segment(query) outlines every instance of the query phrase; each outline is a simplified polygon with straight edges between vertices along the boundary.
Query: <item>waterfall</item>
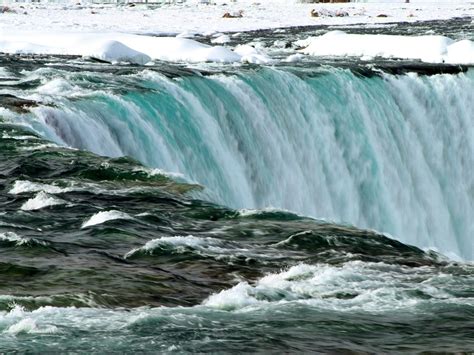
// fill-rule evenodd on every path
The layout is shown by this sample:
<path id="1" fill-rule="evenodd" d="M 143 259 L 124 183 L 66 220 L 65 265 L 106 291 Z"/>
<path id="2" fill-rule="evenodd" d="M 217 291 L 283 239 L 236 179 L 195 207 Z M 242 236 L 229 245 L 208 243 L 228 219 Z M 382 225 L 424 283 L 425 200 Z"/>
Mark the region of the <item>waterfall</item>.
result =
<path id="1" fill-rule="evenodd" d="M 123 78 L 104 73 L 88 74 L 58 72 L 50 81 L 67 81 L 67 89 L 76 92 L 72 95 L 51 94 L 51 82 L 37 88 L 35 95 L 54 98 L 54 105 L 40 107 L 21 119 L 43 135 L 59 143 L 113 157 L 129 155 L 149 166 L 184 174 L 188 179 L 206 186 L 206 198 L 236 208 L 259 208 L 269 206 L 287 209 L 303 214 L 385 232 L 406 243 L 437 249 L 446 254 L 474 260 L 474 101 L 474 72 L 451 75 L 420 76 L 416 75 L 359 77 L 348 70 L 338 69 L 319 70 L 261 68 L 232 74 L 192 75 L 171 79 L 149 69 Z"/>

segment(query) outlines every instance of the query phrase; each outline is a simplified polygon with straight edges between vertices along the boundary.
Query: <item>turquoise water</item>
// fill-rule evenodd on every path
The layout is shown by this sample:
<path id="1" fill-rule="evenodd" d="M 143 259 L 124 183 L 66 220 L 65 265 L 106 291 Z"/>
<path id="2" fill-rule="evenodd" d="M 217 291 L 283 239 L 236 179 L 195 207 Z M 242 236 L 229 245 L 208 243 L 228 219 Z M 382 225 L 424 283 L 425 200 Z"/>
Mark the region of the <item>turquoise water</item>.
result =
<path id="1" fill-rule="evenodd" d="M 362 78 L 346 69 L 305 69 L 265 68 L 203 77 L 195 75 L 169 79 L 158 72 L 147 70 L 120 76 L 106 73 L 72 72 L 42 68 L 27 74 L 26 80 L 40 80 L 34 88 L 26 90 L 24 94 L 55 103 L 33 109 L 33 113 L 19 118 L 27 125 L 54 142 L 111 157 L 131 156 L 148 166 L 180 174 L 188 181 L 205 186 L 202 198 L 236 208 L 254 208 L 275 207 L 322 219 L 375 229 L 422 248 L 433 248 L 453 257 L 471 260 L 474 256 L 471 236 L 474 232 L 473 204 L 474 128 L 471 121 L 474 114 L 473 71 L 453 75 L 418 76 L 414 74 L 396 76 L 385 74 Z"/>

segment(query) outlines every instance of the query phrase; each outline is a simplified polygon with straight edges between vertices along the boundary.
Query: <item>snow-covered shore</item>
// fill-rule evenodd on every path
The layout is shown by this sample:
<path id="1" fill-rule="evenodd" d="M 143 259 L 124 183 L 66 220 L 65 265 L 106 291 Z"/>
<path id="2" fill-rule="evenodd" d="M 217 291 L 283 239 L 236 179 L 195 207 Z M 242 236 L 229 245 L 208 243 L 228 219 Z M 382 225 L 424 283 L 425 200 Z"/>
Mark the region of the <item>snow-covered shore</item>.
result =
<path id="1" fill-rule="evenodd" d="M 203 34 L 211 32 L 234 32 L 284 27 L 319 25 L 342 25 L 363 23 L 368 24 L 398 22 L 409 22 L 446 19 L 467 16 L 474 17 L 474 1 L 461 0 L 457 1 L 426 3 L 422 1 L 412 0 L 409 4 L 399 2 L 385 3 L 301 4 L 291 0 L 267 1 L 239 0 L 235 2 L 228 2 L 224 5 L 208 5 L 187 3 L 180 5 L 170 5 L 150 8 L 145 5 L 127 6 L 101 5 L 79 5 L 80 1 L 70 5 L 18 4 L 5 5 L 17 13 L 0 13 L 0 36 L 2 30 L 13 31 L 44 31 L 117 32 L 159 34 L 176 34 L 185 32 Z M 328 13 L 334 13 L 339 10 L 348 14 L 344 17 L 333 17 L 327 16 L 313 17 L 309 15 L 313 9 Z M 226 12 L 233 14 L 243 10 L 242 18 L 222 18 Z"/>
<path id="2" fill-rule="evenodd" d="M 281 0 L 273 2 L 258 3 L 248 0 L 242 0 L 223 5 L 184 4 L 152 8 L 145 5 L 128 6 L 82 5 L 52 5 L 14 4 L 0 10 L 0 52 L 11 53 L 77 55 L 99 59 L 110 62 L 129 62 L 143 65 L 158 60 L 181 62 L 213 62 L 224 63 L 247 62 L 261 64 L 268 64 L 274 61 L 264 50 L 244 44 L 230 47 L 225 46 L 234 32 L 274 28 L 316 25 L 347 25 L 356 24 L 373 25 L 397 22 L 409 22 L 447 19 L 457 17 L 474 18 L 474 4 L 464 1 L 453 3 L 426 3 L 413 0 L 409 3 L 356 3 L 334 4 L 304 4 Z M 290 62 L 296 60 L 303 54 L 315 56 L 352 56 L 364 58 L 384 57 L 420 60 L 433 63 L 474 64 L 474 43 L 469 40 L 455 42 L 447 37 L 427 36 L 406 38 L 402 36 L 344 35 L 314 37 L 297 44 L 307 48 L 297 53 L 293 51 Z M 213 47 L 184 37 L 192 37 L 196 34 L 212 36 Z M 236 18 L 223 18 L 224 13 L 243 15 Z M 178 37 L 159 37 L 166 34 Z"/>

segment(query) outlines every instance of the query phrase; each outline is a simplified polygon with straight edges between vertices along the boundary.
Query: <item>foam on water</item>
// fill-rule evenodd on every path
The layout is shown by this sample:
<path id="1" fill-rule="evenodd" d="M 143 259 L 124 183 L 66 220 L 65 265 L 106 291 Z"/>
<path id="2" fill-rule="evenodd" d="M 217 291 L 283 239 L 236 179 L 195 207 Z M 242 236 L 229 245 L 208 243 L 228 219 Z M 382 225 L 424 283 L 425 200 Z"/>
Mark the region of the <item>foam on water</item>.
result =
<path id="1" fill-rule="evenodd" d="M 91 227 L 92 226 L 102 224 L 108 221 L 116 220 L 120 219 L 124 220 L 129 220 L 133 219 L 133 217 L 126 213 L 119 211 L 114 210 L 111 210 L 107 211 L 102 211 L 95 214 L 83 223 L 81 228 Z"/>
<path id="2" fill-rule="evenodd" d="M 249 311 L 254 307 L 265 307 L 269 305 L 283 305 L 289 303 L 299 303 L 326 310 L 331 310 L 345 312 L 361 311 L 375 313 L 399 310 L 421 311 L 425 307 L 435 304 L 450 303 L 473 304 L 474 298 L 455 297 L 452 293 L 449 282 L 442 283 L 447 280 L 443 273 L 438 273 L 431 267 L 410 268 L 380 263 L 370 263 L 358 261 L 351 261 L 340 266 L 299 264 L 279 273 L 270 274 L 260 279 L 253 285 L 246 282 L 241 282 L 232 288 L 210 296 L 202 305 L 225 310 L 236 310 Z"/>
<path id="3" fill-rule="evenodd" d="M 10 326 L 5 332 L 9 334 L 16 335 L 23 333 L 32 334 L 50 334 L 58 332 L 58 328 L 53 325 L 48 325 L 38 326 L 37 322 L 33 319 L 29 318 L 26 318 L 21 320 L 17 323 Z"/>
<path id="4" fill-rule="evenodd" d="M 38 140 L 39 138 L 35 136 L 31 135 L 18 135 L 18 136 L 7 134 L 3 134 L 2 137 L 3 139 L 7 139 L 24 140 Z"/>
<path id="5" fill-rule="evenodd" d="M 43 85 L 37 88 L 38 93 L 46 95 L 70 96 L 78 91 L 84 91 L 81 89 L 71 84 L 70 82 L 63 78 L 54 78 L 49 80 Z"/>
<path id="6" fill-rule="evenodd" d="M 39 192 L 45 192 L 51 194 L 58 194 L 67 192 L 71 191 L 71 188 L 62 187 L 46 184 L 33 182 L 25 180 L 18 180 L 14 182 L 13 187 L 9 190 L 9 194 L 13 194 L 15 195 L 24 193 Z"/>
<path id="7" fill-rule="evenodd" d="M 48 143 L 44 144 L 41 144 L 33 145 L 25 147 L 21 147 L 20 149 L 26 151 L 31 151 L 44 150 L 50 148 L 54 148 L 58 147 L 58 145 L 53 143 Z"/>
<path id="8" fill-rule="evenodd" d="M 271 207 L 265 207 L 267 208 L 255 209 L 242 209 L 238 210 L 239 215 L 242 217 L 247 217 L 258 216 L 263 214 L 282 213 L 289 214 L 297 216 L 299 216 L 292 211 L 284 209 Z"/>
<path id="9" fill-rule="evenodd" d="M 16 78 L 16 74 L 15 76 L 8 68 L 4 67 L 0 67 L 0 80 L 3 79 L 11 79 Z"/>
<path id="10" fill-rule="evenodd" d="M 37 193 L 42 192 L 53 195 L 77 191 L 85 191 L 100 194 L 107 194 L 114 195 L 127 194 L 136 191 L 143 191 L 147 188 L 142 188 L 138 189 L 130 188 L 116 189 L 112 187 L 108 188 L 96 183 L 69 181 L 65 187 L 52 184 L 39 183 L 26 180 L 16 180 L 8 193 L 10 194 L 17 195 L 31 193 Z M 58 183 L 62 183 L 62 181 L 58 181 Z"/>
<path id="11" fill-rule="evenodd" d="M 4 232 L 0 233 L 0 241 L 3 241 L 13 243 L 17 246 L 26 246 L 35 244 L 38 245 L 47 246 L 48 244 L 47 242 L 38 240 L 34 238 L 24 237 L 22 237 L 17 234 L 13 232 Z"/>
<path id="12" fill-rule="evenodd" d="M 163 176 L 171 178 L 178 180 L 185 181 L 185 175 L 181 173 L 177 172 L 170 172 L 157 168 L 149 168 L 142 167 L 134 169 L 134 171 L 141 171 L 145 172 L 151 176 Z"/>
<path id="13" fill-rule="evenodd" d="M 26 211 L 33 210 L 38 210 L 47 207 L 58 205 L 66 204 L 66 201 L 53 197 L 49 195 L 43 191 L 40 191 L 35 197 L 30 199 L 24 203 L 21 207 L 21 209 Z"/>
<path id="14" fill-rule="evenodd" d="M 255 248 L 252 250 L 245 248 L 239 247 L 238 244 L 209 237 L 198 237 L 191 235 L 185 236 L 163 237 L 148 241 L 144 246 L 129 251 L 124 257 L 129 258 L 137 254 L 142 253 L 153 255 L 158 253 L 163 250 L 168 252 L 180 254 L 190 252 L 201 256 L 213 258 L 219 260 L 234 260 L 238 258 L 252 258 L 263 259 L 275 257 L 275 255 L 265 255 L 261 253 Z"/>
<path id="15" fill-rule="evenodd" d="M 15 233 L 11 232 L 7 232 L 5 233 L 1 233 L 0 236 L 0 240 L 17 243 L 15 244 L 19 245 L 26 244 L 28 240 L 19 236 Z"/>

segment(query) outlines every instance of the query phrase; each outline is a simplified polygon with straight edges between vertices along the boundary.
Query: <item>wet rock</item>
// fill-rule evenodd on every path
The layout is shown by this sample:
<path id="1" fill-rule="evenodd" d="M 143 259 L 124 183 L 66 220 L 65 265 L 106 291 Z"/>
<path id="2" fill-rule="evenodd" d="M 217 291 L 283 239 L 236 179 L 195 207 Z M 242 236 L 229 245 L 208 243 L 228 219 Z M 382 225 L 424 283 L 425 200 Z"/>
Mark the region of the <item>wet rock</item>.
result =
<path id="1" fill-rule="evenodd" d="M 29 112 L 29 108 L 36 107 L 40 104 L 35 101 L 21 98 L 8 94 L 0 94 L 0 107 L 3 107 L 15 112 L 20 113 L 24 113 Z"/>

